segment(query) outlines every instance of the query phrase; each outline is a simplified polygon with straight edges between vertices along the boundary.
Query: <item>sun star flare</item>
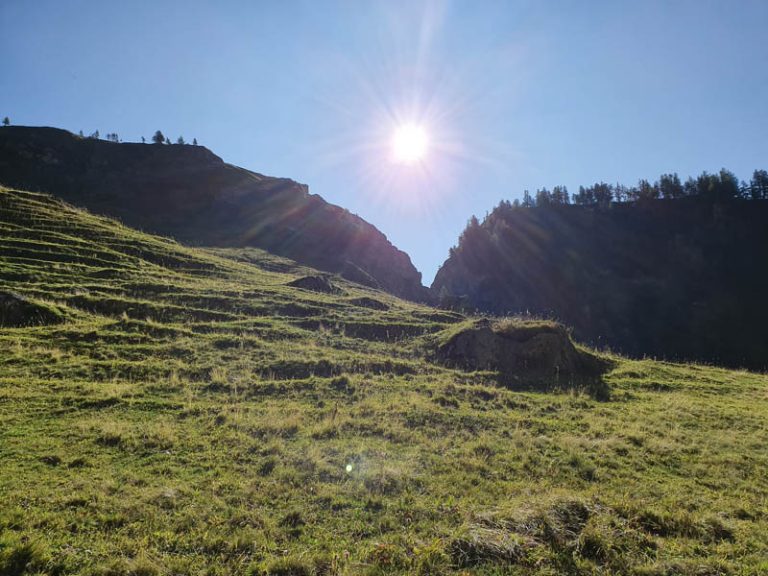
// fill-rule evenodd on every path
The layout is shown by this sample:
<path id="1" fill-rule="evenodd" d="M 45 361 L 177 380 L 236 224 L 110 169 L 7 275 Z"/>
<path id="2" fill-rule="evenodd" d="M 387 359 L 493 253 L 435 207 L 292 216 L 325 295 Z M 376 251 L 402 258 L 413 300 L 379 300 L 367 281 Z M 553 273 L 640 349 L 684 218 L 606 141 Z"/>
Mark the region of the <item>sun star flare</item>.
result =
<path id="1" fill-rule="evenodd" d="M 406 164 L 413 164 L 423 160 L 427 153 L 429 145 L 429 140 L 425 129 L 421 126 L 414 124 L 405 124 L 396 128 L 392 138 L 392 152 L 394 160 L 399 163 Z"/>

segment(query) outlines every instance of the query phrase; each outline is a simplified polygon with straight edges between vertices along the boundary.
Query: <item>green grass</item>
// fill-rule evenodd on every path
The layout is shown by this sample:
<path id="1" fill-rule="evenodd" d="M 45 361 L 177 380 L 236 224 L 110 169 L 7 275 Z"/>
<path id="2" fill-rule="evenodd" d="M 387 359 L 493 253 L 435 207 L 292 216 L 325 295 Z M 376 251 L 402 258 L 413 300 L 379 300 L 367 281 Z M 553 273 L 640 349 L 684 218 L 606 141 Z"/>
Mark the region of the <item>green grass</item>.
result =
<path id="1" fill-rule="evenodd" d="M 426 361 L 425 344 L 466 320 L 336 279 L 345 294 L 325 295 L 287 287 L 285 283 L 313 271 L 257 250 L 195 250 L 74 209 L 43 195 L 5 190 L 0 192 L 0 287 L 55 306 L 67 320 L 56 325 L 0 329 L 0 575 L 33 574 L 173 575 L 178 574 L 624 574 L 655 575 L 766 574 L 768 563 L 768 377 L 702 366 L 615 359 L 616 367 L 606 376 L 612 399 L 604 403 L 579 393 L 551 394 L 513 391 L 497 386 L 493 374 L 452 371 Z M 359 305 L 362 297 L 385 304 L 386 310 Z"/>

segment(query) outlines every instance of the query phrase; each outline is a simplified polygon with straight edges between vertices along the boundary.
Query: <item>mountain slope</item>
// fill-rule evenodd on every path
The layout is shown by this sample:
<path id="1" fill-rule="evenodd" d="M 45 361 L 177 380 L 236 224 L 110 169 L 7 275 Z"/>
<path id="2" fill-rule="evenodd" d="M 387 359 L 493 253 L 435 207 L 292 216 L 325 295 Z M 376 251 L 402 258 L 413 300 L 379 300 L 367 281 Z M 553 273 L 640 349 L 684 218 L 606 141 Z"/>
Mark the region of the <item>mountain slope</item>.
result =
<path id="1" fill-rule="evenodd" d="M 184 145 L 152 145 L 110 142 L 77 136 L 60 129 L 9 126 L 0 129 L 0 183 L 19 188 L 49 192 L 95 212 L 119 218 L 128 225 L 171 236 L 190 244 L 218 246 L 256 246 L 327 271 L 337 272 L 355 281 L 381 287 L 402 297 L 419 300 L 429 295 L 421 285 L 421 277 L 406 254 L 393 246 L 380 231 L 360 218 L 309 193 L 307 187 L 288 179 L 268 177 L 225 163 L 204 147 Z"/>
<path id="2" fill-rule="evenodd" d="M 577 339 L 634 356 L 694 360 L 755 369 L 768 369 L 768 216 L 768 202 L 758 200 L 715 202 L 694 198 L 613 205 L 608 209 L 572 205 L 529 208 L 498 207 L 483 223 L 470 227 L 437 274 L 431 290 L 447 299 L 461 297 L 468 307 L 499 313 L 529 312 L 555 318 L 572 327 Z"/>
<path id="3" fill-rule="evenodd" d="M 520 392 L 498 384 L 493 373 L 445 368 L 431 361 L 427 351 L 434 338 L 450 342 L 471 319 L 421 306 L 333 277 L 335 291 L 326 293 L 292 287 L 291 282 L 317 273 L 256 249 L 195 249 L 137 231 L 40 194 L 0 189 L 0 293 L 47 314 L 30 314 L 28 326 L 0 328 L 0 574 L 301 574 L 697 574 L 762 574 L 768 567 L 768 478 L 768 377 L 744 372 L 614 358 L 615 368 L 605 376 L 611 400 L 601 401 L 580 393 Z"/>

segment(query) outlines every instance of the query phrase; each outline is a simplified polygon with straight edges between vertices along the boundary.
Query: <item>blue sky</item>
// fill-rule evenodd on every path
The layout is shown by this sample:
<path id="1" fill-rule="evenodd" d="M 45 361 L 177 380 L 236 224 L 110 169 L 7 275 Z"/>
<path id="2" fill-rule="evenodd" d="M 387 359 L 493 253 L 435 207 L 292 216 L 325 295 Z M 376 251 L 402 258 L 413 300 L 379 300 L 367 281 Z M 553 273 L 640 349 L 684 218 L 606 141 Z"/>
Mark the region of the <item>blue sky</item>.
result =
<path id="1" fill-rule="evenodd" d="M 14 124 L 57 126 L 75 131 L 117 132 L 124 141 L 148 138 L 158 128 L 171 137 L 196 138 L 226 161 L 269 175 L 286 176 L 309 185 L 311 191 L 362 216 L 383 231 L 396 246 L 407 251 L 428 284 L 472 214 L 482 216 L 501 200 L 519 197 L 523 190 L 563 184 L 571 189 L 600 180 L 630 184 L 674 170 L 685 176 L 727 167 L 746 180 L 754 168 L 768 168 L 768 3 L 763 0 L 615 1 L 284 1 L 169 1 L 3 0 L 0 4 L 0 116 L 9 115 Z M 391 162 L 390 136 L 401 122 L 421 123 L 429 134 L 430 148 L 422 163 L 406 166 Z"/>

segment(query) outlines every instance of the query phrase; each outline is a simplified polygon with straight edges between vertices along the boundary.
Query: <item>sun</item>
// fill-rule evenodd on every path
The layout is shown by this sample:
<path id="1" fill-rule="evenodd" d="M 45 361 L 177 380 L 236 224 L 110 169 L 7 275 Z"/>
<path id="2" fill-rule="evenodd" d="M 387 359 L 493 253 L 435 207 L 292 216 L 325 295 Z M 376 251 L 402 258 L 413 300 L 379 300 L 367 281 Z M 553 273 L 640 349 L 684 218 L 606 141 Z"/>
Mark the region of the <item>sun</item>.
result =
<path id="1" fill-rule="evenodd" d="M 413 164 L 423 159 L 427 153 L 429 142 L 426 132 L 423 127 L 413 124 L 404 124 L 396 128 L 392 138 L 392 154 L 395 161 L 404 164 Z"/>

